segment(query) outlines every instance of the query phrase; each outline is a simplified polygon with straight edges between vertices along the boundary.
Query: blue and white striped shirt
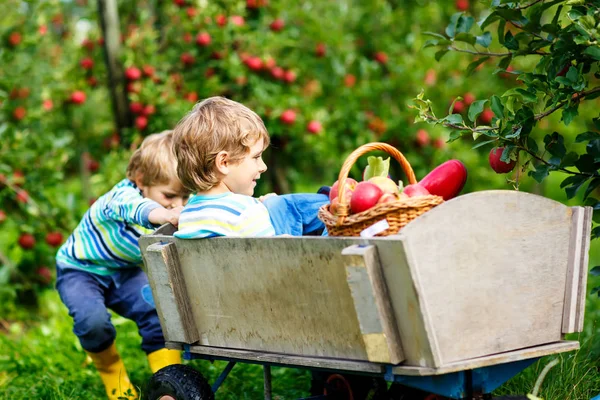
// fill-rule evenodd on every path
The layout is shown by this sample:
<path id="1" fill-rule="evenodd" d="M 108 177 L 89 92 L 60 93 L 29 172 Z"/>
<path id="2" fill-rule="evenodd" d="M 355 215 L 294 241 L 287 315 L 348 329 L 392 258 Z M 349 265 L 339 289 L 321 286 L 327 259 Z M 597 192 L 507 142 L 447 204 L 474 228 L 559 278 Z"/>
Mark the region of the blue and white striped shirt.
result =
<path id="1" fill-rule="evenodd" d="M 68 268 L 81 269 L 95 274 L 107 276 L 122 268 L 138 267 L 142 265 L 142 260 L 138 240 L 141 235 L 151 233 L 155 227 L 148 221 L 148 216 L 151 211 L 161 206 L 154 201 L 144 197 L 135 184 L 128 179 L 124 179 L 97 200 L 85 214 L 82 220 L 68 239 L 57 252 L 56 260 L 58 268 Z"/>
<path id="2" fill-rule="evenodd" d="M 191 198 L 181 213 L 179 221 L 179 229 L 173 236 L 184 239 L 205 238 L 219 236 L 257 237 L 274 236 L 275 231 L 266 208 L 260 201 L 250 196 L 231 193 L 225 193 L 216 195 L 197 195 Z"/>

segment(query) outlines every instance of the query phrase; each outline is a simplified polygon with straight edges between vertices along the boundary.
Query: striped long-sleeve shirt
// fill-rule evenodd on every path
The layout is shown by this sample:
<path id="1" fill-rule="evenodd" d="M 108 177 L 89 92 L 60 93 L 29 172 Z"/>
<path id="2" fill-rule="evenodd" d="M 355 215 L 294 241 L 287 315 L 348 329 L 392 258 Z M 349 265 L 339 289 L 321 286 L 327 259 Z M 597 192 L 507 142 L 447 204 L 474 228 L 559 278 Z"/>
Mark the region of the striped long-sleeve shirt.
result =
<path id="1" fill-rule="evenodd" d="M 58 268 L 70 268 L 81 269 L 95 274 L 107 276 L 122 268 L 138 267 L 142 265 L 142 259 L 137 239 L 143 234 L 151 233 L 154 227 L 148 220 L 149 212 L 161 206 L 154 201 L 143 197 L 141 192 L 134 183 L 125 178 L 96 201 L 86 213 L 79 224 L 63 246 L 57 252 L 56 260 Z"/>
<path id="2" fill-rule="evenodd" d="M 197 195 L 191 198 L 180 214 L 179 229 L 173 236 L 184 239 L 205 238 L 219 236 L 239 236 L 251 237 L 274 236 L 275 231 L 266 208 L 261 202 L 250 196 L 230 193 L 215 195 Z"/>

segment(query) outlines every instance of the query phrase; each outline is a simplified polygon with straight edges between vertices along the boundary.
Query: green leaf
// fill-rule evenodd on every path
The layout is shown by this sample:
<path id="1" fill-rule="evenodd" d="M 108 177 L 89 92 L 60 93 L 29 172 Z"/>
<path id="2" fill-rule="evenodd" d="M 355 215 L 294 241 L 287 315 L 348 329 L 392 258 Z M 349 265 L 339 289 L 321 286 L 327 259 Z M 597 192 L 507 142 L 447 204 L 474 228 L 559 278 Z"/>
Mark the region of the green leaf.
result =
<path id="1" fill-rule="evenodd" d="M 593 118 L 592 121 L 593 123 L 595 128 L 599 130 L 600 130 L 600 118 Z"/>
<path id="2" fill-rule="evenodd" d="M 469 108 L 468 113 L 468 119 L 473 122 L 475 122 L 479 114 L 483 111 L 484 107 L 488 100 L 484 100 L 478 100 L 473 102 Z"/>
<path id="3" fill-rule="evenodd" d="M 506 22 L 505 20 L 501 20 L 498 25 L 497 32 L 498 40 L 501 45 L 504 45 L 504 34 L 505 30 Z M 482 29 L 484 28 L 483 26 Z"/>
<path id="4" fill-rule="evenodd" d="M 370 156 L 367 158 L 368 164 L 365 169 L 363 176 L 363 180 L 367 180 L 373 177 L 378 176 L 387 177 L 389 172 L 390 161 L 390 157 L 387 157 L 385 160 L 381 157 Z"/>
<path id="5" fill-rule="evenodd" d="M 564 123 L 567 127 L 578 114 L 578 109 L 577 105 L 576 105 L 564 109 L 562 113 L 562 119 Z"/>
<path id="6" fill-rule="evenodd" d="M 533 153 L 537 153 L 538 151 L 538 146 L 536 140 L 534 139 L 530 136 L 528 136 L 527 139 L 527 145 L 528 149 L 532 151 Z"/>
<path id="7" fill-rule="evenodd" d="M 564 137 L 557 132 L 553 132 L 551 135 L 549 134 L 544 137 L 545 148 L 551 155 L 556 156 L 562 158 L 566 153 L 566 149 L 564 145 Z"/>
<path id="8" fill-rule="evenodd" d="M 582 54 L 590 56 L 592 58 L 597 61 L 600 61 L 600 48 L 596 47 L 587 47 Z"/>
<path id="9" fill-rule="evenodd" d="M 485 56 L 485 57 L 480 58 L 470 63 L 467 68 L 467 76 L 470 76 L 477 67 L 488 60 L 490 58 L 489 56 Z"/>
<path id="10" fill-rule="evenodd" d="M 498 64 L 498 68 L 503 69 L 501 70 L 506 70 L 510 64 L 512 60 L 512 56 L 513 55 L 502 58 Z"/>
<path id="11" fill-rule="evenodd" d="M 449 143 L 453 142 L 457 140 L 462 136 L 463 132 L 461 131 L 452 131 L 449 136 L 447 143 Z"/>
<path id="12" fill-rule="evenodd" d="M 434 37 L 440 39 L 447 40 L 447 38 L 445 36 L 435 32 L 434 32 L 427 31 L 422 33 L 425 35 L 426 35 Z"/>
<path id="13" fill-rule="evenodd" d="M 451 114 L 449 115 L 442 120 L 445 122 L 455 125 L 463 123 L 463 119 L 461 115 L 459 114 Z"/>
<path id="14" fill-rule="evenodd" d="M 565 167 L 574 166 L 579 158 L 579 154 L 573 151 L 571 151 L 564 156 L 560 165 L 561 167 Z"/>
<path id="15" fill-rule="evenodd" d="M 473 17 L 469 16 L 461 15 L 457 23 L 457 33 L 465 33 L 469 32 L 475 21 Z"/>
<path id="16" fill-rule="evenodd" d="M 491 108 L 494 113 L 499 119 L 503 119 L 504 117 L 504 107 L 502 104 L 501 100 L 498 96 L 495 95 L 490 98 Z"/>
<path id="17" fill-rule="evenodd" d="M 600 133 L 592 131 L 587 131 L 576 136 L 575 143 L 579 143 L 596 139 L 600 139 Z"/>
<path id="18" fill-rule="evenodd" d="M 490 143 L 493 143 L 497 141 L 497 139 L 490 139 L 492 140 L 487 140 L 479 143 L 472 147 L 472 149 L 476 149 Z"/>
<path id="19" fill-rule="evenodd" d="M 595 179 L 591 180 L 589 184 L 584 193 L 583 199 L 585 200 L 591 193 L 594 190 L 599 186 L 600 186 L 600 178 L 593 178 Z"/>
<path id="20" fill-rule="evenodd" d="M 517 40 L 515 38 L 510 31 L 507 31 L 504 38 L 504 45 L 507 49 L 512 50 L 518 50 L 519 48 L 519 44 Z"/>
<path id="21" fill-rule="evenodd" d="M 529 171 L 528 175 L 535 179 L 538 183 L 541 183 L 549 174 L 549 173 L 551 166 L 544 164 L 540 164 L 535 167 L 535 171 Z"/>
<path id="22" fill-rule="evenodd" d="M 561 182 L 560 187 L 560 188 L 564 188 L 564 187 L 573 185 L 577 184 L 581 185 L 582 184 L 587 180 L 587 176 L 577 175 L 573 175 L 566 178 Z"/>
<path id="23" fill-rule="evenodd" d="M 590 270 L 590 274 L 595 276 L 599 276 L 600 274 L 600 266 L 595 266 Z M 597 293 L 599 289 L 600 291 L 600 287 L 595 287 L 594 289 Z M 593 292 L 592 294 L 594 294 Z"/>
<path id="24" fill-rule="evenodd" d="M 516 88 L 515 91 L 520 94 L 521 94 L 526 104 L 527 103 L 537 102 L 537 96 L 528 91 L 521 88 Z"/>
<path id="25" fill-rule="evenodd" d="M 455 36 L 454 40 L 457 41 L 468 43 L 472 45 L 476 44 L 476 38 L 474 35 L 464 32 L 460 32 Z"/>
<path id="26" fill-rule="evenodd" d="M 459 18 L 462 16 L 462 13 L 456 13 L 451 16 L 449 25 L 446 27 L 445 32 L 448 37 L 453 38 L 457 32 L 457 26 Z"/>
<path id="27" fill-rule="evenodd" d="M 500 16 L 495 11 L 491 13 L 490 13 L 485 20 L 481 23 L 480 28 L 480 29 L 484 29 L 495 21 L 500 20 L 500 24 L 505 23 L 505 21 L 501 20 Z M 503 28 L 502 33 L 504 30 Z"/>
<path id="28" fill-rule="evenodd" d="M 576 83 L 578 80 L 578 72 L 576 68 L 572 66 L 570 66 L 567 73 L 565 75 L 567 79 L 573 83 Z"/>
<path id="29" fill-rule="evenodd" d="M 441 59 L 448 51 L 447 49 L 442 49 L 444 50 L 439 50 L 439 51 L 435 53 L 435 58 L 438 63 Z"/>
<path id="30" fill-rule="evenodd" d="M 492 36 L 490 32 L 484 32 L 483 35 L 480 35 L 476 37 L 476 43 L 481 46 L 487 49 L 490 45 L 492 40 Z"/>

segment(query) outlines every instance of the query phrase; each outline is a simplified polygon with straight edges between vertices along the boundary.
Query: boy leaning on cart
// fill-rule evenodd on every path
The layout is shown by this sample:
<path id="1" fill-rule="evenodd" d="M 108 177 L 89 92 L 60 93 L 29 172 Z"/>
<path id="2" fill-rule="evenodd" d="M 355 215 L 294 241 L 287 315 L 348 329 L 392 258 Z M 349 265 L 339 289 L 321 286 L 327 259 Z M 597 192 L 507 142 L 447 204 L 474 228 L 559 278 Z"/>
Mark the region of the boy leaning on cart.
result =
<path id="1" fill-rule="evenodd" d="M 57 289 L 74 322 L 73 330 L 84 349 L 92 359 L 102 379 L 109 399 L 129 397 L 137 398 L 136 390 L 131 383 L 115 345 L 116 332 L 107 309 L 111 309 L 117 313 L 136 322 L 142 337 L 142 348 L 147 355 L 151 370 L 155 372 L 168 365 L 182 363 L 179 351 L 166 349 L 163 335 L 147 278 L 141 268 L 142 258 L 137 239 L 143 234 L 151 233 L 154 227 L 168 222 L 177 225 L 181 209 L 188 197 L 188 192 L 183 188 L 176 175 L 175 160 L 171 149 L 172 130 L 148 136 L 131 158 L 127 170 L 127 178 L 122 180 L 93 204 L 57 255 Z"/>
<path id="2" fill-rule="evenodd" d="M 277 196 L 265 196 L 261 201 L 253 197 L 256 182 L 267 169 L 261 155 L 269 144 L 269 135 L 263 122 L 257 114 L 240 103 L 221 97 L 211 97 L 200 102 L 174 127 L 173 148 L 177 158 L 177 173 L 183 185 L 195 195 L 184 208 L 180 216 L 179 229 L 173 236 L 185 239 L 221 236 L 270 236 L 287 234 L 295 236 L 322 234 L 325 225 L 317 218 L 318 209 L 329 201 L 326 194 L 296 194 Z"/>

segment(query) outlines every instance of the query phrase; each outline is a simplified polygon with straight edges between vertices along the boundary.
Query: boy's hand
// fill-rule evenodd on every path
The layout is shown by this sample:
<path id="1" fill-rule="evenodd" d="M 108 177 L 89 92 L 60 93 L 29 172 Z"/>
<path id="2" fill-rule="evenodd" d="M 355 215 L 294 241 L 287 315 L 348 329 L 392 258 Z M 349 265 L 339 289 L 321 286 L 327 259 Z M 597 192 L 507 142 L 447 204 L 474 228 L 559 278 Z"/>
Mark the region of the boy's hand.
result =
<path id="1" fill-rule="evenodd" d="M 154 224 L 158 225 L 162 225 L 168 222 L 172 224 L 177 227 L 179 219 L 180 214 L 183 209 L 183 205 L 172 209 L 168 209 L 160 207 L 155 209 L 151 211 L 148 217 L 149 221 Z"/>
<path id="2" fill-rule="evenodd" d="M 268 198 L 272 196 L 277 196 L 277 194 L 275 193 L 269 193 L 259 197 L 259 201 L 263 202 Z"/>

